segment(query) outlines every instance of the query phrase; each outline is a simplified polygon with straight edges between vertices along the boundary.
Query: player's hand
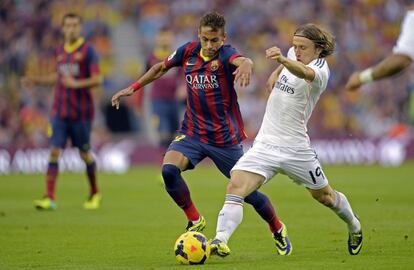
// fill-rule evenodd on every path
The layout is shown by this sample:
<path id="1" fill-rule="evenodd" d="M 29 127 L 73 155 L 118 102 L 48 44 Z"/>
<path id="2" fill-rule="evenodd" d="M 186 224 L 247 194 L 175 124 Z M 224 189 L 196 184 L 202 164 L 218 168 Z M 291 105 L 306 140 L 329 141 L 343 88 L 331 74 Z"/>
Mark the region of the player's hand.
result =
<path id="1" fill-rule="evenodd" d="M 360 76 L 359 72 L 354 72 L 349 78 L 345 86 L 345 89 L 349 91 L 354 91 L 358 89 L 362 84 L 361 80 L 360 82 L 359 74 Z"/>
<path id="2" fill-rule="evenodd" d="M 240 85 L 241 87 L 245 87 L 249 85 L 250 83 L 252 71 L 253 67 L 251 61 L 244 60 L 237 68 L 233 73 L 234 77 L 235 75 L 234 84 L 237 84 L 240 80 Z"/>
<path id="3" fill-rule="evenodd" d="M 274 46 L 266 50 L 266 58 L 269 59 L 275 60 L 279 62 L 281 62 L 281 61 L 284 57 L 279 47 Z"/>
<path id="4" fill-rule="evenodd" d="M 62 78 L 62 82 L 65 87 L 70 88 L 78 88 L 78 85 L 79 87 L 77 80 L 70 76 L 65 76 Z"/>
<path id="5" fill-rule="evenodd" d="M 123 89 L 119 91 L 114 95 L 113 96 L 111 100 L 112 104 L 112 106 L 116 108 L 117 109 L 119 109 L 120 102 L 120 98 L 125 96 L 129 96 L 133 94 L 135 90 L 130 87 L 127 88 Z"/>

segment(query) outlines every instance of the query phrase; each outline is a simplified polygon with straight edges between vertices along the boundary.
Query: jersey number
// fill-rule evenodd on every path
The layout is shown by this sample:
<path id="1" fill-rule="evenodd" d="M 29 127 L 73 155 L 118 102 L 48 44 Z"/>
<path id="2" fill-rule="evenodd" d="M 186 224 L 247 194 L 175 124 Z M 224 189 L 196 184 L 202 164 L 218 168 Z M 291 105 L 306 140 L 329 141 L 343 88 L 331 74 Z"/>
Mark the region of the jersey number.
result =
<path id="1" fill-rule="evenodd" d="M 323 173 L 321 168 L 318 166 L 315 170 L 315 172 L 311 171 L 309 171 L 310 177 L 311 175 L 312 181 L 315 185 L 316 183 L 316 178 L 321 176 L 323 180 L 324 178 L 325 180 L 325 177 Z"/>

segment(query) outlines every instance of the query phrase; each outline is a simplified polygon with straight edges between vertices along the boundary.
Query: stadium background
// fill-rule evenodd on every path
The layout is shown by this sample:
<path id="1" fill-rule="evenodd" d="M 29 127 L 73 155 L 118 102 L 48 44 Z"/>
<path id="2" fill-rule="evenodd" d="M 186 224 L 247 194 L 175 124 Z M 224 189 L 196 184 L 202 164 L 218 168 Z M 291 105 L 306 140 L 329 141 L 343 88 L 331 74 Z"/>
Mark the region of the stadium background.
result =
<path id="1" fill-rule="evenodd" d="M 265 104 L 264 84 L 274 65 L 263 58 L 266 47 L 277 44 L 287 51 L 292 33 L 297 24 L 312 21 L 324 25 L 337 36 L 337 53 L 330 58 L 331 76 L 328 89 L 323 95 L 309 123 L 310 134 L 331 184 L 346 194 L 362 221 L 364 232 L 364 246 L 360 255 L 350 257 L 346 249 L 346 227 L 333 213 L 313 202 L 306 190 L 280 175 L 262 188 L 276 206 L 277 213 L 287 225 L 295 253 L 288 257 L 275 256 L 274 244 L 264 223 L 250 207 L 245 207 L 243 223 L 230 242 L 233 254 L 225 259 L 214 257 L 209 259 L 202 269 L 345 269 L 414 269 L 414 202 L 413 161 L 408 161 L 396 167 L 405 159 L 414 159 L 412 128 L 413 110 L 409 102 L 414 80 L 412 69 L 395 78 L 367 85 L 357 93 L 346 93 L 342 89 L 348 75 L 356 68 L 363 68 L 378 61 L 390 52 L 398 35 L 405 9 L 401 0 L 281 1 L 254 0 L 102 1 L 50 1 L 0 0 L 0 269 L 183 269 L 174 259 L 173 244 L 186 225 L 185 217 L 171 200 L 160 181 L 159 162 L 163 152 L 156 147 L 156 133 L 149 127 L 148 104 L 139 109 L 135 97 L 122 104 L 120 115 L 116 115 L 109 104 L 110 97 L 118 89 L 126 86 L 144 71 L 144 57 L 152 47 L 154 35 L 158 28 L 168 25 L 175 31 L 175 46 L 195 37 L 199 16 L 208 10 L 215 9 L 226 15 L 230 43 L 255 61 L 254 81 L 250 88 L 238 91 L 248 133 L 252 140 L 261 121 Z M 32 202 L 44 192 L 44 172 L 47 161 L 47 123 L 53 88 L 22 89 L 18 78 L 25 73 L 47 73 L 52 68 L 53 48 L 61 39 L 59 30 L 62 14 L 74 10 L 84 17 L 84 33 L 99 51 L 105 83 L 95 94 L 97 113 L 93 134 L 94 147 L 100 164 L 98 177 L 103 197 L 101 209 L 86 212 L 81 206 L 88 193 L 83 165 L 72 148 L 64 152 L 60 169 L 82 173 L 65 172 L 59 175 L 57 187 L 58 211 L 42 212 L 34 210 Z M 195 170 L 183 173 L 198 207 L 207 221 L 205 236 L 214 237 L 217 212 L 222 206 L 227 180 L 215 167 L 201 166 Z M 129 166 L 146 164 L 135 168 Z"/>
<path id="2" fill-rule="evenodd" d="M 413 99 L 414 79 L 411 70 L 393 79 L 370 84 L 357 93 L 348 93 L 343 90 L 344 83 L 351 72 L 377 62 L 391 50 L 398 36 L 400 24 L 405 12 L 403 1 L 390 0 L 294 1 L 264 1 L 242 0 L 188 1 L 184 0 L 118 1 L 95 1 L 89 0 L 61 1 L 21 1 L 3 0 L 0 5 L 0 121 L 0 173 L 21 172 L 30 173 L 43 171 L 47 161 L 47 139 L 48 117 L 54 88 L 40 87 L 31 90 L 22 88 L 18 79 L 24 74 L 48 74 L 53 66 L 53 49 L 62 38 L 59 31 L 62 15 L 69 11 L 77 12 L 84 17 L 84 34 L 95 46 L 100 56 L 102 73 L 105 77 L 103 86 L 94 92 L 97 111 L 92 138 L 93 146 L 97 154 L 101 170 L 108 171 L 125 172 L 130 166 L 158 162 L 163 151 L 156 146 L 156 133 L 150 123 L 147 96 L 141 107 L 136 97 L 128 99 L 117 113 L 110 105 L 110 98 L 115 91 L 126 86 L 144 72 L 146 56 L 152 48 L 156 31 L 163 26 L 169 26 L 175 33 L 175 47 L 196 38 L 199 16 L 209 10 L 217 10 L 225 14 L 227 21 L 228 42 L 253 59 L 255 66 L 253 83 L 246 89 L 238 90 L 241 108 L 250 140 L 254 137 L 260 125 L 266 102 L 265 83 L 275 64 L 265 59 L 263 50 L 275 44 L 287 51 L 292 33 L 297 25 L 308 22 L 318 23 L 333 32 L 337 41 L 336 54 L 329 59 L 331 76 L 327 90 L 322 97 L 308 125 L 310 136 L 322 162 L 326 164 L 368 164 L 399 165 L 406 159 L 414 159 L 414 145 L 411 127 L 414 117 L 414 103 L 409 100 Z M 62 170 L 81 171 L 83 166 L 75 151 L 69 149 L 64 153 Z"/>

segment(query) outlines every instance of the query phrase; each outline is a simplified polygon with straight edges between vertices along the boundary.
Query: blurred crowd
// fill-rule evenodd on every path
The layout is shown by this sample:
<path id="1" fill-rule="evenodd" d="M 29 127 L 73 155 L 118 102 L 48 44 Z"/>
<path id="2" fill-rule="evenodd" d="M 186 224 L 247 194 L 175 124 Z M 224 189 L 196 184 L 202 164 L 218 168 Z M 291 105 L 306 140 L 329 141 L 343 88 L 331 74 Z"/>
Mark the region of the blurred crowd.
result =
<path id="1" fill-rule="evenodd" d="M 125 0 L 121 1 L 87 0 L 33 1 L 13 0 L 1 0 L 0 5 L 0 87 L 0 146 L 9 145 L 16 147 L 43 146 L 47 144 L 48 117 L 54 89 L 49 87 L 23 89 L 20 83 L 20 77 L 25 74 L 48 74 L 54 70 L 54 49 L 62 40 L 60 33 L 61 17 L 68 11 L 79 13 L 84 19 L 84 36 L 94 45 L 100 56 L 100 67 L 105 79 L 103 86 L 94 92 L 97 111 L 92 141 L 96 144 L 112 140 L 116 137 L 129 136 L 139 138 L 143 142 L 150 141 L 147 130 L 147 117 L 143 105 L 134 97 L 123 104 L 123 117 L 117 117 L 110 105 L 110 98 L 115 91 L 125 87 L 145 71 L 145 57 L 153 47 L 155 34 L 161 28 L 167 26 L 175 33 L 174 48 L 197 37 L 197 28 L 200 16 L 209 10 L 217 10 L 226 16 L 228 41 L 243 54 L 253 59 L 255 66 L 253 82 L 247 89 L 237 89 L 248 135 L 253 138 L 260 126 L 266 103 L 267 94 L 264 88 L 267 78 L 277 65 L 264 58 L 265 49 L 276 44 L 287 52 L 293 32 L 298 25 L 309 22 L 320 24 L 336 36 L 336 53 L 328 60 L 331 70 L 331 76 L 327 90 L 323 95 L 308 125 L 311 138 L 331 136 L 345 137 L 354 136 L 380 137 L 392 131 L 395 126 L 410 125 L 410 93 L 414 88 L 414 78 L 412 70 L 393 79 L 369 84 L 356 93 L 349 93 L 342 90 L 347 78 L 355 69 L 361 69 L 377 62 L 392 50 L 399 33 L 401 21 L 405 13 L 405 6 L 399 0 L 294 0 Z"/>

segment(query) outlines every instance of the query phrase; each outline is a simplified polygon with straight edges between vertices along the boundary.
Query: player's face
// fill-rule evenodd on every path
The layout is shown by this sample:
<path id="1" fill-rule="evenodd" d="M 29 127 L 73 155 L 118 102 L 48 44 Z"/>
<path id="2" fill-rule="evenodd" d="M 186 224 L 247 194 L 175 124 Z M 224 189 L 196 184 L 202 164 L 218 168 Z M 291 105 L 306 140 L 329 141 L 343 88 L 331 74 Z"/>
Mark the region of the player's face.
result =
<path id="1" fill-rule="evenodd" d="M 211 27 L 207 26 L 203 26 L 199 28 L 199 31 L 198 36 L 201 43 L 203 55 L 209 57 L 213 57 L 224 43 L 225 39 L 226 39 L 226 35 L 223 31 L 223 30 L 214 31 L 213 32 Z"/>
<path id="2" fill-rule="evenodd" d="M 62 28 L 63 34 L 64 34 L 65 42 L 70 42 L 70 43 L 74 42 L 80 37 L 81 33 L 81 23 L 79 19 L 80 18 L 73 18 L 69 17 L 64 20 Z"/>
<path id="3" fill-rule="evenodd" d="M 164 31 L 159 33 L 156 39 L 157 46 L 165 48 L 170 48 L 173 40 L 173 36 L 172 32 L 168 31 Z"/>
<path id="4" fill-rule="evenodd" d="M 307 38 L 299 36 L 294 36 L 293 39 L 293 45 L 297 61 L 301 62 L 306 65 L 308 64 L 315 59 L 319 57 L 321 50 L 320 48 L 316 48 L 314 42 Z"/>

